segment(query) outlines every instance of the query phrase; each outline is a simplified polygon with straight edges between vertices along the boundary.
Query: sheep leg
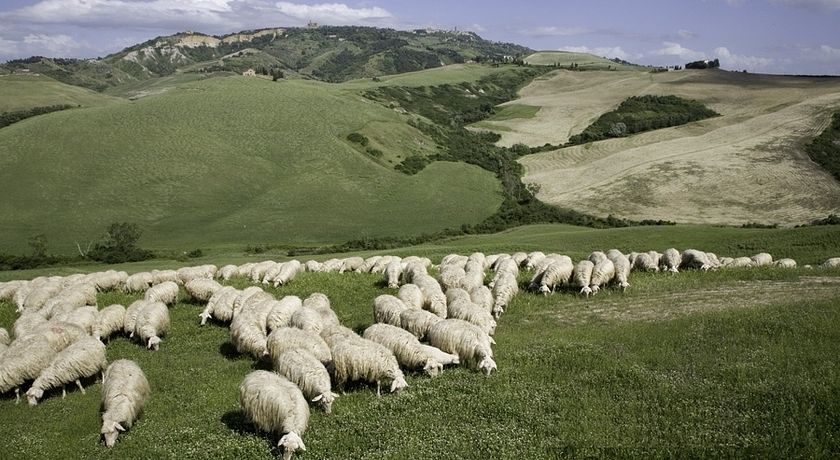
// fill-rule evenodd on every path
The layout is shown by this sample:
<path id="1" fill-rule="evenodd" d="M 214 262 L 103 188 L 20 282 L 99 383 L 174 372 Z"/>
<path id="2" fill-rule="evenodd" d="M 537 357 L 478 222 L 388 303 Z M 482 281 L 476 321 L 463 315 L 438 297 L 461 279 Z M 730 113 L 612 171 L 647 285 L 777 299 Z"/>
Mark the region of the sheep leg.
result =
<path id="1" fill-rule="evenodd" d="M 377 397 L 381 397 L 380 387 L 380 383 L 378 380 L 376 383 L 377 395 Z"/>
<path id="2" fill-rule="evenodd" d="M 66 397 L 66 387 L 62 386 L 62 399 L 65 399 Z"/>
<path id="3" fill-rule="evenodd" d="M 82 394 L 86 394 L 86 392 L 82 385 L 82 384 L 78 378 L 75 382 L 78 387 L 80 390 Z"/>
<path id="4" fill-rule="evenodd" d="M 17 388 L 15 390 L 15 404 L 19 404 L 20 400 L 20 390 L 21 389 Z"/>

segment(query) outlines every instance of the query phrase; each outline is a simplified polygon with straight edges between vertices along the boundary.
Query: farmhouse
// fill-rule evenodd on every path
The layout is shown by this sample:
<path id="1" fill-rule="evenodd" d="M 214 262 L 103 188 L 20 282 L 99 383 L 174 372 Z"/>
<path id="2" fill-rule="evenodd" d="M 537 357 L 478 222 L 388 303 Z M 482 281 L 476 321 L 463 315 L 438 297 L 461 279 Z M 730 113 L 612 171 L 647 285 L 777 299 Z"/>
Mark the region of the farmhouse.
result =
<path id="1" fill-rule="evenodd" d="M 254 71 L 255 70 L 250 68 L 248 69 L 241 74 L 244 76 L 256 76 L 256 72 Z"/>

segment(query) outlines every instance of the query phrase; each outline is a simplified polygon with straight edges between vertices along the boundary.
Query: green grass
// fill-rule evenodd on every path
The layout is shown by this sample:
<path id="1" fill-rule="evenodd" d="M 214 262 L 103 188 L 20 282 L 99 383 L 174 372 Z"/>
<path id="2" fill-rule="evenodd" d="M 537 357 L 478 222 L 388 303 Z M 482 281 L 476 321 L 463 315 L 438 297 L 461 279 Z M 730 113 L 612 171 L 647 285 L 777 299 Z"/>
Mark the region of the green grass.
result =
<path id="1" fill-rule="evenodd" d="M 610 69 L 625 70 L 638 70 L 642 68 L 620 64 L 612 61 L 608 59 L 590 54 L 564 51 L 539 51 L 524 58 L 525 62 L 532 65 L 539 65 L 548 66 L 557 65 L 561 67 L 567 67 L 573 64 L 577 64 L 579 70 L 606 70 Z"/>
<path id="2" fill-rule="evenodd" d="M 37 107 L 60 105 L 68 105 L 90 107 L 98 107 L 120 102 L 117 98 L 109 97 L 88 89 L 62 83 L 48 77 L 40 75 L 5 75 L 0 77 L 0 112 L 8 112 L 25 110 Z"/>
<path id="3" fill-rule="evenodd" d="M 629 293 L 606 292 L 589 300 L 563 292 L 549 297 L 520 293 L 499 323 L 494 350 L 500 371 L 489 378 L 462 368 L 449 369 L 436 380 L 410 374 L 406 392 L 377 398 L 370 387 L 360 387 L 339 398 L 330 417 L 314 409 L 304 439 L 309 450 L 298 458 L 556 458 L 564 456 L 689 456 L 830 457 L 840 449 L 840 366 L 835 358 L 840 340 L 840 296 L 836 291 L 818 299 L 805 289 L 771 300 L 771 305 L 754 305 L 742 300 L 761 291 L 742 282 L 785 283 L 796 288 L 801 272 L 780 270 L 749 270 L 733 272 L 634 275 Z M 150 379 L 153 394 L 139 422 L 109 451 L 98 443 L 100 383 L 89 386 L 87 396 L 72 390 L 65 401 L 53 392 L 36 408 L 16 404 L 7 396 L 0 400 L 0 436 L 4 441 L 4 458 L 274 458 L 274 439 L 250 428 L 238 408 L 237 388 L 245 374 L 262 365 L 232 352 L 227 328 L 219 325 L 197 326 L 201 306 L 182 302 L 171 308 L 173 327 L 156 354 L 121 337 L 108 344 L 108 359 L 136 359 Z M 371 299 L 384 292 L 378 275 L 302 274 L 286 287 L 271 290 L 276 296 L 327 293 L 342 323 L 357 330 L 372 323 Z M 688 310 L 687 297 L 702 288 L 733 300 L 716 309 Z M 0 303 L 0 327 L 10 327 L 15 316 L 9 303 Z M 129 303 L 138 296 L 100 294 L 99 304 Z M 808 273 L 836 278 L 840 272 L 816 271 Z"/>
<path id="4" fill-rule="evenodd" d="M 360 130 L 389 155 L 425 152 L 433 147 L 433 142 L 409 126 L 400 114 L 361 98 L 354 90 L 335 85 L 297 80 L 274 82 L 254 78 L 230 77 L 178 85 L 163 94 L 113 106 L 84 109 L 29 119 L 0 131 L 0 214 L 4 221 L 0 250 L 16 253 L 24 252 L 26 237 L 45 232 L 52 252 L 75 253 L 75 243 L 98 239 L 105 226 L 114 221 L 136 222 L 144 231 L 142 244 L 151 248 L 191 249 L 235 242 L 240 244 L 282 241 L 289 244 L 334 243 L 371 236 L 418 234 L 480 221 L 495 212 L 501 201 L 498 182 L 490 173 L 465 164 L 438 162 L 411 178 L 379 164 L 345 140 L 349 133 Z"/>
<path id="5" fill-rule="evenodd" d="M 485 120 L 490 121 L 501 121 L 515 119 L 526 119 L 533 118 L 539 111 L 542 107 L 522 104 L 511 104 L 498 107 L 493 115 L 492 115 Z"/>

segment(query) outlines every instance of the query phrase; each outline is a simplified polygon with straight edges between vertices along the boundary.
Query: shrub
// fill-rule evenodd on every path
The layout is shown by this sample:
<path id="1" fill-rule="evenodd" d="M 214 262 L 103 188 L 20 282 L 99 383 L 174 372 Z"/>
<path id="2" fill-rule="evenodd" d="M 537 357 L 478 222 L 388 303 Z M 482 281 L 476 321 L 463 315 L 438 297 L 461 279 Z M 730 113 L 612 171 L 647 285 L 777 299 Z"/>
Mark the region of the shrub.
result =
<path id="1" fill-rule="evenodd" d="M 153 257 L 153 252 L 139 248 L 137 244 L 142 234 L 142 232 L 136 224 L 125 222 L 117 222 L 109 225 L 104 239 L 95 246 L 87 255 L 90 259 L 111 264 L 118 263 L 140 261 L 149 259 Z"/>
<path id="2" fill-rule="evenodd" d="M 359 133 L 355 132 L 348 134 L 347 139 L 350 141 L 361 145 L 362 146 L 367 146 L 369 142 L 369 139 L 363 135 Z"/>

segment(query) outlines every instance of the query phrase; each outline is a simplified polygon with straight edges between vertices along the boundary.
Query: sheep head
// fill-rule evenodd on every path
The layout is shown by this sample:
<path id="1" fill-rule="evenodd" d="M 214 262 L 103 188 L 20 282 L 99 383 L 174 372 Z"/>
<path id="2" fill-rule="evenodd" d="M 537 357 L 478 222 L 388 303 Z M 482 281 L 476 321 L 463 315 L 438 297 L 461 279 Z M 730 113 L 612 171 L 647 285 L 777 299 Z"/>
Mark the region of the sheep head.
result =
<path id="1" fill-rule="evenodd" d="M 29 389 L 26 393 L 27 398 L 29 406 L 34 406 L 38 404 L 40 398 L 42 398 L 44 393 L 43 389 L 33 387 Z"/>
<path id="2" fill-rule="evenodd" d="M 544 284 L 539 287 L 539 292 L 546 296 L 551 292 L 551 289 L 546 285 Z"/>
<path id="3" fill-rule="evenodd" d="M 631 286 L 630 285 L 627 281 L 623 281 L 619 283 L 622 290 L 623 291 L 624 291 Z"/>
<path id="4" fill-rule="evenodd" d="M 282 447 L 283 451 L 283 460 L 290 460 L 294 452 L 298 450 L 306 451 L 306 448 L 300 436 L 293 432 L 289 432 L 280 439 L 278 443 L 278 447 Z"/>
<path id="5" fill-rule="evenodd" d="M 198 316 L 201 318 L 201 322 L 200 323 L 202 326 L 206 324 L 207 322 L 211 317 L 210 313 L 208 312 L 203 312 Z"/>
<path id="6" fill-rule="evenodd" d="M 489 376 L 493 370 L 497 370 L 497 366 L 494 360 L 490 356 L 486 356 L 479 362 L 478 369 L 486 372 L 486 375 Z"/>
<path id="7" fill-rule="evenodd" d="M 426 363 L 424 367 L 424 372 L 431 377 L 436 377 L 440 375 L 443 370 L 443 364 L 432 359 L 429 359 Z"/>
<path id="8" fill-rule="evenodd" d="M 113 447 L 120 432 L 124 432 L 125 428 L 118 422 L 110 420 L 104 420 L 101 430 L 101 434 L 103 435 L 105 441 L 106 447 Z"/>
<path id="9" fill-rule="evenodd" d="M 150 338 L 149 337 L 147 348 L 151 350 L 158 351 L 161 340 L 158 336 L 154 336 Z"/>
<path id="10" fill-rule="evenodd" d="M 592 295 L 592 290 L 589 286 L 585 286 L 581 289 L 580 293 L 585 295 L 587 298 L 591 293 Z"/>
<path id="11" fill-rule="evenodd" d="M 326 414 L 331 414 L 331 407 L 335 399 L 339 397 L 339 395 L 331 392 L 327 392 L 322 394 L 321 394 L 312 399 L 312 402 L 320 402 L 320 404 Z"/>
<path id="12" fill-rule="evenodd" d="M 590 286 L 592 294 L 597 294 L 600 290 L 600 286 L 594 284 Z"/>
<path id="13" fill-rule="evenodd" d="M 390 392 L 396 392 L 408 387 L 408 385 L 401 372 L 394 379 L 391 383 Z"/>

